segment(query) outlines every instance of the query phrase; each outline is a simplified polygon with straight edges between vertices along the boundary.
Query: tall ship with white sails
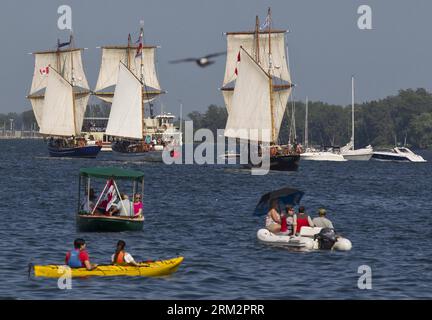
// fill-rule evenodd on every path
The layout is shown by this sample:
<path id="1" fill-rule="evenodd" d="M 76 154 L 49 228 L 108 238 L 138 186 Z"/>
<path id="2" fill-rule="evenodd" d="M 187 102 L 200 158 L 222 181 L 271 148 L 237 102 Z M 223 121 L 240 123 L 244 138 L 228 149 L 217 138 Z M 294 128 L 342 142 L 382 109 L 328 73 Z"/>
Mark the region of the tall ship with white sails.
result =
<path id="1" fill-rule="evenodd" d="M 175 115 L 164 113 L 155 116 L 152 101 L 165 92 L 161 87 L 157 76 L 155 62 L 156 46 L 144 45 L 143 28 L 141 27 L 138 41 L 133 43 L 129 34 L 127 46 L 102 46 L 102 59 L 100 71 L 94 95 L 105 101 L 111 103 L 111 109 L 105 134 L 113 138 L 112 149 L 116 158 L 128 160 L 134 159 L 139 160 L 162 161 L 162 152 L 167 144 L 181 144 L 182 138 L 181 133 L 174 125 Z M 146 117 L 146 105 L 149 105 L 149 116 Z"/>
<path id="2" fill-rule="evenodd" d="M 270 170 L 290 171 L 298 169 L 300 155 L 288 145 L 279 145 L 279 134 L 287 103 L 293 87 L 287 60 L 285 41 L 286 30 L 278 30 L 272 29 L 271 12 L 269 8 L 264 25 L 260 27 L 258 17 L 256 17 L 255 31 L 237 32 L 226 32 L 227 42 L 227 59 L 222 91 L 228 113 L 228 118 L 225 130 L 225 137 L 246 141 L 250 144 L 270 145 Z M 248 133 L 254 131 L 262 132 L 269 131 L 270 135 L 260 134 L 256 138 Z M 249 161 L 249 167 L 254 165 Z"/>
<path id="3" fill-rule="evenodd" d="M 37 52 L 33 53 L 35 60 L 34 72 L 30 92 L 28 98 L 31 102 L 40 133 L 48 139 L 48 148 L 50 156 L 57 157 L 96 157 L 102 145 L 93 144 L 89 145 L 86 140 L 80 136 L 85 112 L 90 94 L 89 86 L 84 71 L 81 55 L 83 49 L 74 47 L 73 35 L 71 34 L 69 42 L 62 43 L 58 42 L 56 50 Z M 70 48 L 61 49 L 67 46 Z"/>

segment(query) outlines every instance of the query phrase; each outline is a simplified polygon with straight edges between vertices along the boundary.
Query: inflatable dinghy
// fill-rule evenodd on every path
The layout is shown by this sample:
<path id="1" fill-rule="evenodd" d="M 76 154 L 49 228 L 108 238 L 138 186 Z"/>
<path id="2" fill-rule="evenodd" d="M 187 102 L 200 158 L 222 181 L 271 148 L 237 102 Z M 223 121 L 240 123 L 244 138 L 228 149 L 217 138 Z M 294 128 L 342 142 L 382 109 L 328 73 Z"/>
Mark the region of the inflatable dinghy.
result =
<path id="1" fill-rule="evenodd" d="M 349 251 L 352 247 L 351 241 L 335 234 L 334 229 L 313 227 L 302 227 L 299 236 L 290 236 L 286 234 L 280 233 L 275 234 L 266 229 L 262 229 L 258 230 L 257 235 L 258 239 L 264 243 L 275 244 L 297 249 L 316 250 L 330 250 Z"/>

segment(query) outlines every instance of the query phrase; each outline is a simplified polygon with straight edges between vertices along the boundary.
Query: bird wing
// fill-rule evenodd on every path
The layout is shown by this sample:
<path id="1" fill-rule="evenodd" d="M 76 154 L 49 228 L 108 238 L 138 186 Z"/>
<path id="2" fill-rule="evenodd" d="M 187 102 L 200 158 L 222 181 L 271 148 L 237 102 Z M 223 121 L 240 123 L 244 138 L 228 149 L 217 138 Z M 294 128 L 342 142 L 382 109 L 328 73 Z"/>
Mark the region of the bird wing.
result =
<path id="1" fill-rule="evenodd" d="M 227 54 L 226 53 L 226 51 L 222 52 L 221 52 L 210 54 L 204 57 L 205 58 L 211 58 L 223 55 Z"/>
<path id="2" fill-rule="evenodd" d="M 198 59 L 194 58 L 186 58 L 184 59 L 173 60 L 169 62 L 171 63 L 175 63 L 188 62 L 194 62 Z"/>

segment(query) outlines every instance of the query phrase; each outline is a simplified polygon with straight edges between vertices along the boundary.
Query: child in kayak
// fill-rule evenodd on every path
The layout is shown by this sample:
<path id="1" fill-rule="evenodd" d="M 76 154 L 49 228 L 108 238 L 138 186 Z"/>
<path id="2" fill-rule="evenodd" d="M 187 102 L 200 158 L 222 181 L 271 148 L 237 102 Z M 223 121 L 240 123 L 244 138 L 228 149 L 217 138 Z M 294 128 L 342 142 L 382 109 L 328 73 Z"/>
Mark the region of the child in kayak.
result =
<path id="1" fill-rule="evenodd" d="M 135 262 L 134 258 L 128 253 L 125 250 L 126 243 L 122 240 L 119 240 L 117 244 L 116 252 L 112 255 L 111 260 L 114 265 L 126 265 L 139 266 L 139 264 Z"/>
<path id="2" fill-rule="evenodd" d="M 84 239 L 78 238 L 74 240 L 74 250 L 67 252 L 65 260 L 65 264 L 71 268 L 85 268 L 88 270 L 92 270 L 96 268 L 98 264 L 91 264 L 89 260 L 89 256 L 86 250 L 86 244 Z"/>

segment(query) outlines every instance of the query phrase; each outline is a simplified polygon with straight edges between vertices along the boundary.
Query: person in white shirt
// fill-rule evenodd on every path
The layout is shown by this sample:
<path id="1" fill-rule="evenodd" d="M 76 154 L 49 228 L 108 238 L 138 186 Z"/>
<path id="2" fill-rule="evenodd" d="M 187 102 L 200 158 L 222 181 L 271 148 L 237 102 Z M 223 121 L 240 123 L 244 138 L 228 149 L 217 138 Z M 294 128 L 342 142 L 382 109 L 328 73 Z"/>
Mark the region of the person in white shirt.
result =
<path id="1" fill-rule="evenodd" d="M 121 197 L 121 200 L 120 200 L 109 209 L 110 214 L 114 216 L 130 217 L 133 216 L 133 210 L 132 203 L 129 199 L 127 195 L 122 193 L 120 197 Z"/>
<path id="2" fill-rule="evenodd" d="M 94 189 L 92 188 L 90 188 L 89 192 L 84 201 L 81 205 L 81 210 L 86 212 L 87 213 L 91 213 L 93 210 L 95 205 L 94 200 L 95 200 L 95 196 Z"/>
<path id="3" fill-rule="evenodd" d="M 111 260 L 114 265 L 126 265 L 139 266 L 139 265 L 130 254 L 125 251 L 125 247 L 126 245 L 125 241 L 121 240 L 119 240 L 117 244 L 116 251 L 111 257 Z"/>

